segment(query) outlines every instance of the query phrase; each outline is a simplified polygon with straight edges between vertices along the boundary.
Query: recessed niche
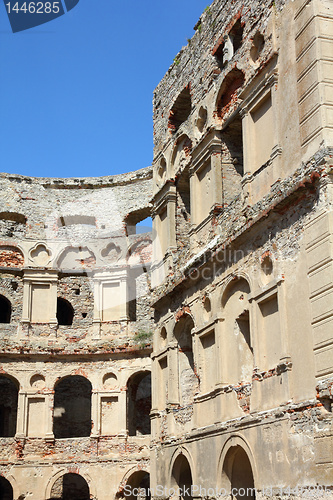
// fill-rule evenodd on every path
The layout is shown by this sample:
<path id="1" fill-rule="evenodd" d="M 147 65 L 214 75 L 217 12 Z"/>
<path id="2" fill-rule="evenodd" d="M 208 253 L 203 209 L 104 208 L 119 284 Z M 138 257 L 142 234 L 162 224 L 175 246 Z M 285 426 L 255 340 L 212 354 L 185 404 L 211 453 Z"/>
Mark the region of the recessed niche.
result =
<path id="1" fill-rule="evenodd" d="M 254 37 L 252 46 L 250 50 L 250 55 L 253 62 L 256 62 L 260 55 L 264 47 L 265 41 L 264 36 L 259 32 L 257 32 Z"/>
<path id="2" fill-rule="evenodd" d="M 265 276 L 270 276 L 273 272 L 273 263 L 271 258 L 267 255 L 261 262 L 261 268 Z"/>
<path id="3" fill-rule="evenodd" d="M 165 327 L 162 327 L 161 332 L 160 330 L 160 335 L 161 345 L 162 347 L 166 345 L 167 339 L 167 332 Z"/>
<path id="4" fill-rule="evenodd" d="M 108 389 L 110 390 L 115 389 L 118 385 L 118 381 L 116 375 L 112 373 L 107 373 L 109 374 L 104 375 L 103 380 L 103 386 Z"/>
<path id="5" fill-rule="evenodd" d="M 210 313 L 211 311 L 211 302 L 209 298 L 207 296 L 204 301 L 204 308 L 207 313 Z"/>
<path id="6" fill-rule="evenodd" d="M 207 120 L 207 109 L 203 107 L 201 107 L 199 111 L 197 121 L 196 120 L 196 125 L 199 131 L 202 133 L 206 124 Z"/>
<path id="7" fill-rule="evenodd" d="M 171 110 L 170 110 L 168 127 L 172 133 L 176 132 L 182 123 L 186 121 L 191 112 L 192 105 L 191 100 L 191 95 L 189 86 L 185 87 L 177 98 Z"/>
<path id="8" fill-rule="evenodd" d="M 241 46 L 242 45 L 244 28 L 240 18 L 234 25 L 230 32 L 224 36 L 220 43 L 213 49 L 213 54 L 215 57 L 219 67 L 221 69 L 232 59 L 234 55 Z"/>
<path id="9" fill-rule="evenodd" d="M 35 375 L 33 375 L 30 380 L 30 384 L 32 388 L 40 390 L 44 388 L 45 388 L 46 383 L 45 382 L 45 378 L 43 375 L 37 374 Z"/>
<path id="10" fill-rule="evenodd" d="M 209 298 L 210 297 L 206 297 L 203 302 L 204 312 L 204 319 L 207 320 L 208 320 L 209 317 L 211 312 L 211 302 Z"/>
<path id="11" fill-rule="evenodd" d="M 160 180 L 163 180 L 164 177 L 166 172 L 166 161 L 163 157 L 160 161 L 157 171 L 158 176 Z"/>

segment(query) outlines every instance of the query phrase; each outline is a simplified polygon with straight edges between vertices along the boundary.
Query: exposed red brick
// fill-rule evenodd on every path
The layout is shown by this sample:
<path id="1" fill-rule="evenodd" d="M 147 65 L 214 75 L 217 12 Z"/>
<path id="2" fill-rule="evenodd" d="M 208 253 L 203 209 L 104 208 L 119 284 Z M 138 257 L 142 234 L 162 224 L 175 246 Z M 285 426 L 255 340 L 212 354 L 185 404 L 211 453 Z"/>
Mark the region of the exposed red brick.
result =
<path id="1" fill-rule="evenodd" d="M 232 69 L 225 78 L 222 89 L 222 94 L 217 106 L 216 115 L 222 119 L 229 111 L 233 105 L 237 102 L 239 90 L 244 83 L 245 79 L 243 72 L 242 72 L 236 68 Z"/>
<path id="2" fill-rule="evenodd" d="M 175 318 L 175 319 L 177 323 L 182 317 L 186 315 L 191 314 L 190 308 L 187 306 L 185 306 L 182 308 L 176 313 Z"/>
<path id="3" fill-rule="evenodd" d="M 24 258 L 22 252 L 18 249 L 14 247 L 0 247 L 0 267 L 20 268 L 24 266 Z"/>

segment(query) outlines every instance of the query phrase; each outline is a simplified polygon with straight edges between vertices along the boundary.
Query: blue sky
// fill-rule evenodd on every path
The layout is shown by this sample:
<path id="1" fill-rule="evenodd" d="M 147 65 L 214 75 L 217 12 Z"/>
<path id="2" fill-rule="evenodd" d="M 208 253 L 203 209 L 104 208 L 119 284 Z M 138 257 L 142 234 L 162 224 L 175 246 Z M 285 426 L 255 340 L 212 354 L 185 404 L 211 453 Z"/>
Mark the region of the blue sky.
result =
<path id="1" fill-rule="evenodd" d="M 0 5 L 0 66 L 1 70 L 0 125 L 0 171 L 25 175 L 58 177 L 97 176 L 121 173 L 145 167 L 151 163 L 153 150 L 152 111 L 153 90 L 166 72 L 176 54 L 194 33 L 193 27 L 210 0 L 117 0 L 80 0 L 77 6 L 67 14 L 39 27 L 13 34 L 2 1 Z"/>

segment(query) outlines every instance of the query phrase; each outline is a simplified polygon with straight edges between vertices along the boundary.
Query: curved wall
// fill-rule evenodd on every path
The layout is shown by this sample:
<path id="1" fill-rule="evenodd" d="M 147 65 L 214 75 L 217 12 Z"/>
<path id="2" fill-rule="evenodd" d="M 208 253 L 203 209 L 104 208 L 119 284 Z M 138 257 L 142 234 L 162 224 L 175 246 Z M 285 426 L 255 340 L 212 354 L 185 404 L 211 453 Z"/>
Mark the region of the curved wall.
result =
<path id="1" fill-rule="evenodd" d="M 3 389 L 0 396 L 1 420 L 16 420 L 10 428 L 16 427 L 15 437 L 0 437 L 0 473 L 12 484 L 15 498 L 23 494 L 37 500 L 49 498 L 55 487 L 65 489 L 65 481 L 75 473 L 85 479 L 94 498 L 103 499 L 114 497 L 126 484 L 126 477 L 136 471 L 149 471 L 149 428 L 134 427 L 132 419 L 147 420 L 151 402 L 150 365 L 152 318 L 150 310 L 150 268 L 152 235 L 151 228 L 136 224 L 150 216 L 150 200 L 152 188 L 152 168 L 148 168 L 126 174 L 98 178 L 70 179 L 36 178 L 5 174 L 0 175 L 0 294 L 3 307 L 9 305 L 10 311 L 0 315 L 1 382 Z M 19 388 L 17 408 L 10 408 L 14 404 L 8 394 L 9 380 L 14 380 Z M 129 380 L 141 379 L 143 373 L 145 381 L 137 391 L 128 390 Z"/>

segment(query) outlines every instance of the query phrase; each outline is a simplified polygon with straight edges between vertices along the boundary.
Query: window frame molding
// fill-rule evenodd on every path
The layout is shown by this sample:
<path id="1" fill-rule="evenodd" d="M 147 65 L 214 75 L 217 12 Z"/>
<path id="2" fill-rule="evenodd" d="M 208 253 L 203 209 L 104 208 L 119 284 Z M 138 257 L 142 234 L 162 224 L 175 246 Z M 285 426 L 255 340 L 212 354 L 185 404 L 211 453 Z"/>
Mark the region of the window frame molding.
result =
<path id="1" fill-rule="evenodd" d="M 58 325 L 56 314 L 57 300 L 58 271 L 56 270 L 49 269 L 43 273 L 40 269 L 32 269 L 24 269 L 23 282 L 23 302 L 21 323 L 29 325 L 37 323 L 42 323 L 46 325 Z M 51 311 L 49 321 L 45 322 L 32 322 L 32 297 L 33 285 L 49 285 L 49 292 L 52 303 L 50 306 Z"/>
<path id="2" fill-rule="evenodd" d="M 237 110 L 242 118 L 243 139 L 244 173 L 242 183 L 246 184 L 252 181 L 256 175 L 266 168 L 270 166 L 275 158 L 279 157 L 282 153 L 278 132 L 279 128 L 275 121 L 273 123 L 273 144 L 270 155 L 266 162 L 259 167 L 255 167 L 255 153 L 253 145 L 254 131 L 255 126 L 253 121 L 252 114 L 256 108 L 260 107 L 268 96 L 271 95 L 271 103 L 273 114 L 277 108 L 278 110 L 276 92 L 279 79 L 279 74 L 275 63 L 274 66 L 265 78 L 258 77 L 256 84 L 250 91 L 249 84 L 241 93 L 239 97 L 243 99 Z"/>

